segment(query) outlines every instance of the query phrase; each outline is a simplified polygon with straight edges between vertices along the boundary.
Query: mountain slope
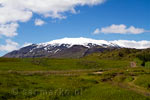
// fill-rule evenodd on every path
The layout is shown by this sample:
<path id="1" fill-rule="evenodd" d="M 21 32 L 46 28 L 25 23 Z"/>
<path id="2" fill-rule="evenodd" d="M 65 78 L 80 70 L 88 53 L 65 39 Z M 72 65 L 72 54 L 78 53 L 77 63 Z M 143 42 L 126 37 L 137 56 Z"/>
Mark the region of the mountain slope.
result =
<path id="1" fill-rule="evenodd" d="M 109 42 L 102 40 L 96 40 L 85 38 L 62 38 L 64 39 L 54 40 L 49 42 L 37 44 L 33 44 L 22 48 L 18 50 L 13 51 L 5 55 L 4 56 L 4 57 L 15 58 L 25 58 L 42 57 L 59 58 L 79 58 L 92 53 L 98 52 L 102 52 L 106 50 L 110 50 L 118 48 L 120 48 L 119 46 L 110 42 Z"/>

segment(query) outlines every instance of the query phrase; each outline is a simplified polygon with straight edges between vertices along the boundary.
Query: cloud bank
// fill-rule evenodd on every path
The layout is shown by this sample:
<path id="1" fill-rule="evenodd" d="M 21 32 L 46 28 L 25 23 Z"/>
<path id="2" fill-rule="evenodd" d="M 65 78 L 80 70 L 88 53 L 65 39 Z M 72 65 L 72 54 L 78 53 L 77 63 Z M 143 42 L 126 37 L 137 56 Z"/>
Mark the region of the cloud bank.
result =
<path id="1" fill-rule="evenodd" d="M 9 39 L 8 40 L 7 38 L 6 43 L 5 45 L 0 45 L 0 51 L 4 51 L 9 52 L 15 50 L 17 50 L 19 48 L 19 44 Z"/>
<path id="2" fill-rule="evenodd" d="M 141 28 L 137 28 L 133 26 L 127 27 L 126 25 L 122 24 L 118 25 L 112 24 L 111 26 L 100 28 L 102 29 L 97 28 L 93 33 L 94 34 L 98 34 L 102 33 L 107 34 L 140 34 L 148 31 L 144 30 L 146 29 Z"/>
<path id="3" fill-rule="evenodd" d="M 150 48 L 150 41 L 144 41 L 146 40 L 141 41 L 137 41 L 131 40 L 133 41 L 127 40 L 116 40 L 112 41 L 109 42 L 111 42 L 118 45 L 122 47 L 130 48 L 143 49 Z"/>
<path id="4" fill-rule="evenodd" d="M 19 25 L 16 23 L 12 23 L 8 24 L 0 24 L 0 35 L 3 35 L 9 37 L 13 37 L 17 35 L 18 33 L 17 34 L 17 29 Z"/>

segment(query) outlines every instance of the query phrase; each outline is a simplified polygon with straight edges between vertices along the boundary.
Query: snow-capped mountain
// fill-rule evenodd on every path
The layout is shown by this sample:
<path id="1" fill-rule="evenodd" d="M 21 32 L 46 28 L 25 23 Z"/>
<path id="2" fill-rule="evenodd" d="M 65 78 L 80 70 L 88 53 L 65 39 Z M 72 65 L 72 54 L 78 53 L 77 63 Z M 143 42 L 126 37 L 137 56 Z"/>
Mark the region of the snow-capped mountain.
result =
<path id="1" fill-rule="evenodd" d="M 94 40 L 94 39 L 79 37 L 81 38 L 65 38 L 51 41 L 46 43 L 41 43 L 37 45 L 47 46 L 48 45 L 59 46 L 63 44 L 68 44 L 68 47 L 70 47 L 74 45 L 82 45 L 86 47 L 89 47 L 89 44 L 97 45 L 104 46 L 102 45 L 113 46 L 118 46 L 110 42 L 103 40 Z"/>
<path id="2" fill-rule="evenodd" d="M 6 57 L 24 58 L 27 57 L 43 57 L 60 58 L 77 58 L 82 57 L 88 54 L 90 54 L 96 52 L 102 52 L 106 50 L 110 50 L 118 48 L 121 48 L 116 44 L 114 44 L 110 42 L 103 40 L 97 40 L 86 38 L 82 38 L 83 37 L 79 38 L 66 38 L 55 40 L 48 42 L 44 43 L 34 44 L 27 46 L 15 51 L 13 51 L 3 56 Z"/>

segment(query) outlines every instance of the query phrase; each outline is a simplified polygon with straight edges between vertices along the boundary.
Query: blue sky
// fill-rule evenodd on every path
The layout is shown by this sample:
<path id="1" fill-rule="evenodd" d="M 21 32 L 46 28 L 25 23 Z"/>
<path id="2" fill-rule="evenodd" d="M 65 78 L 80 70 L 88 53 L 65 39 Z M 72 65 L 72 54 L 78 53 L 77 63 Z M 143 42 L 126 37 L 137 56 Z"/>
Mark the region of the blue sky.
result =
<path id="1" fill-rule="evenodd" d="M 25 43 L 34 43 L 47 42 L 56 39 L 67 37 L 84 37 L 96 39 L 112 41 L 113 40 L 133 40 L 138 41 L 145 40 L 150 41 L 150 31 L 149 33 L 150 27 L 150 0 L 106 0 L 106 1 L 102 3 L 98 3 L 90 5 L 88 4 L 84 4 L 83 6 L 79 5 L 75 5 L 74 7 L 76 10 L 76 14 L 71 13 L 67 11 L 62 12 L 67 18 L 64 19 L 52 17 L 45 17 L 45 15 L 37 13 L 33 11 L 32 12 L 32 17 L 28 19 L 28 21 L 21 22 L 19 19 L 15 21 L 10 21 L 2 23 L 0 23 L 0 25 L 7 24 L 7 23 L 16 22 L 19 26 L 16 31 L 19 34 L 14 36 L 10 37 L 3 35 L 2 36 L 0 31 L 0 43 L 1 47 L 6 45 L 5 41 L 9 39 L 9 40 L 13 41 L 19 45 L 20 46 L 24 44 Z M 128 30 L 127 32 L 121 34 L 121 33 L 109 31 L 105 32 L 98 32 L 98 34 L 93 34 L 93 32 L 97 29 L 101 30 L 103 28 L 110 27 L 113 25 L 124 25 L 128 28 L 132 27 L 133 25 L 135 29 L 136 28 L 144 29 L 145 30 L 139 33 L 132 34 L 132 32 Z M 35 21 L 36 19 L 40 19 L 46 23 L 40 26 L 35 25 Z M 0 50 L 0 55 L 2 55 L 7 52 L 9 51 L 7 50 Z M 9 1 L 5 3 L 7 4 Z M 0 12 L 1 14 L 1 9 Z"/>

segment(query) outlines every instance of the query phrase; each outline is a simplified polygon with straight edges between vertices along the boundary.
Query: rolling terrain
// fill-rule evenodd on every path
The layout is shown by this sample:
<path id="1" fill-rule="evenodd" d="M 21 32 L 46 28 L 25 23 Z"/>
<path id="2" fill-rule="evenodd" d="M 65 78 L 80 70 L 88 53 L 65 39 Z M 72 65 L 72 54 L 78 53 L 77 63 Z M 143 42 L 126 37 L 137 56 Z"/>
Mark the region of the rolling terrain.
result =
<path id="1" fill-rule="evenodd" d="M 90 54 L 80 58 L 0 58 L 0 100 L 111 100 L 150 100 L 150 85 L 149 87 L 150 81 L 150 49 L 141 50 L 133 49 L 121 48 L 119 49 L 115 49 L 110 51 L 98 52 Z"/>

